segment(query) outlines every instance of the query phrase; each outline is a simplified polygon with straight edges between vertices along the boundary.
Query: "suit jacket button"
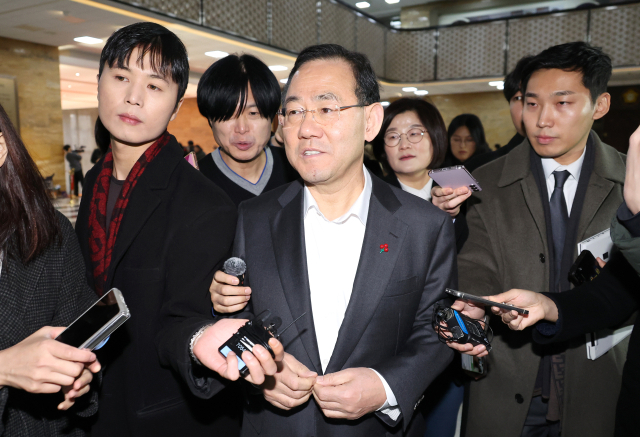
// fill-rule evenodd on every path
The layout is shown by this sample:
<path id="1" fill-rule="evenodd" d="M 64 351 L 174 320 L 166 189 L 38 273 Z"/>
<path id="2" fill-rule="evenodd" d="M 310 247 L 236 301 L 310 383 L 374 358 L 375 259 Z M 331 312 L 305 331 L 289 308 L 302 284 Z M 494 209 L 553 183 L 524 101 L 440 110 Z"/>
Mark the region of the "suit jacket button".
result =
<path id="1" fill-rule="evenodd" d="M 541 253 L 540 252 L 539 257 L 541 263 L 545 263 L 545 257 L 543 253 Z"/>
<path id="2" fill-rule="evenodd" d="M 520 394 L 516 394 L 515 397 L 516 402 L 520 404 L 522 404 L 524 401 L 523 396 Z"/>

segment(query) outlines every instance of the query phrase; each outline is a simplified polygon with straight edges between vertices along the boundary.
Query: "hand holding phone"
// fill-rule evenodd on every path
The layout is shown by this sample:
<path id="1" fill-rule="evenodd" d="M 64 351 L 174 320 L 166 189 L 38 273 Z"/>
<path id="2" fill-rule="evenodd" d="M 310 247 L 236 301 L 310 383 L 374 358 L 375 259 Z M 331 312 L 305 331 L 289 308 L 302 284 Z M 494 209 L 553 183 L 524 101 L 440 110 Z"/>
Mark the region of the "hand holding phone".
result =
<path id="1" fill-rule="evenodd" d="M 460 299 L 464 300 L 468 300 L 474 303 L 480 304 L 491 307 L 496 307 L 510 311 L 515 311 L 523 315 L 529 314 L 528 310 L 504 303 L 495 302 L 491 300 L 483 298 L 459 291 L 454 290 L 447 288 L 446 293 L 450 294 Z"/>
<path id="2" fill-rule="evenodd" d="M 479 183 L 463 165 L 456 166 L 430 170 L 428 174 L 441 188 L 450 188 L 454 189 L 462 187 L 467 187 L 472 191 L 478 192 L 482 190 Z"/>

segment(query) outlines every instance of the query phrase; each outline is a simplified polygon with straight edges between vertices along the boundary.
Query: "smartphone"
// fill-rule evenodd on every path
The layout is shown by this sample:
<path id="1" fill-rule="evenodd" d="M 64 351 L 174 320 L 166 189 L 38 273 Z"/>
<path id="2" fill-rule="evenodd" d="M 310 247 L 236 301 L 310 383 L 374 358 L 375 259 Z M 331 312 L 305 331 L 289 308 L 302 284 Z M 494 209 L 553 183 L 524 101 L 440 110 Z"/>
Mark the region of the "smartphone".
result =
<path id="1" fill-rule="evenodd" d="M 498 303 L 476 296 L 466 293 L 446 288 L 445 292 L 449 294 L 461 299 L 470 301 L 476 303 L 482 304 L 486 306 L 493 306 L 508 310 L 513 310 L 519 313 L 524 315 L 528 315 L 530 311 L 507 304 L 502 303 Z"/>
<path id="2" fill-rule="evenodd" d="M 56 340 L 77 348 L 93 350 L 107 338 L 130 317 L 130 312 L 119 289 L 114 288 L 106 293 L 81 315 L 58 336 Z"/>
<path id="3" fill-rule="evenodd" d="M 430 170 L 428 174 L 440 187 L 456 189 L 465 186 L 475 192 L 483 191 L 482 189 L 477 181 L 462 164 L 458 166 L 456 166 Z"/>
<path id="4" fill-rule="evenodd" d="M 588 250 L 583 250 L 569 270 L 568 279 L 576 287 L 591 281 L 597 277 L 600 272 L 600 268 L 593 254 Z"/>

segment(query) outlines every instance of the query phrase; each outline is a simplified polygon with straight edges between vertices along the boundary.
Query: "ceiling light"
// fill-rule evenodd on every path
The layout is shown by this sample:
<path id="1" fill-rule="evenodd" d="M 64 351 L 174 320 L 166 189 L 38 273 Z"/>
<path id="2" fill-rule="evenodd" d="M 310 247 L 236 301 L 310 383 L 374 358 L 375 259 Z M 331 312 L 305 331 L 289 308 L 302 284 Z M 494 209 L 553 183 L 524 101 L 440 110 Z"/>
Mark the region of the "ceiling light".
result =
<path id="1" fill-rule="evenodd" d="M 429 92 L 426 90 L 418 90 L 414 92 L 414 94 L 420 96 L 427 95 Z"/>
<path id="2" fill-rule="evenodd" d="M 401 91 L 408 92 L 414 92 L 418 90 L 416 87 L 405 87 L 401 89 L 403 90 Z"/>
<path id="3" fill-rule="evenodd" d="M 280 79 L 280 81 L 281 83 L 286 84 L 288 81 L 288 79 L 286 78 L 282 79 Z"/>
<path id="4" fill-rule="evenodd" d="M 272 66 L 267 67 L 272 71 L 286 71 L 288 68 L 284 66 L 280 65 L 276 65 Z"/>
<path id="5" fill-rule="evenodd" d="M 383 101 L 381 102 L 380 102 L 383 107 L 388 107 L 390 104 L 391 103 L 387 101 Z"/>
<path id="6" fill-rule="evenodd" d="M 388 4 L 395 4 L 399 3 L 400 0 L 386 0 L 384 1 Z"/>
<path id="7" fill-rule="evenodd" d="M 393 20 L 390 22 L 390 26 L 394 28 L 400 28 L 402 23 L 401 22 L 400 20 Z"/>
<path id="8" fill-rule="evenodd" d="M 103 40 L 98 38 L 95 38 L 87 36 L 82 36 L 84 37 L 80 37 L 74 38 L 74 41 L 86 44 L 98 44 L 103 42 Z"/>
<path id="9" fill-rule="evenodd" d="M 68 84 L 68 88 L 71 88 L 73 86 L 69 85 Z"/>
<path id="10" fill-rule="evenodd" d="M 219 51 L 208 51 L 210 52 L 205 52 L 205 56 L 207 56 L 215 58 L 222 58 L 228 56 L 228 54 L 227 52 Z"/>
<path id="11" fill-rule="evenodd" d="M 499 87 L 504 85 L 504 81 L 492 81 L 488 83 L 491 86 Z"/>
<path id="12" fill-rule="evenodd" d="M 363 2 L 358 2 L 354 5 L 358 8 L 366 8 L 370 7 L 370 3 L 369 3 L 365 1 L 361 1 Z"/>
<path id="13" fill-rule="evenodd" d="M 80 73 L 77 73 L 74 75 L 79 76 L 80 76 Z"/>

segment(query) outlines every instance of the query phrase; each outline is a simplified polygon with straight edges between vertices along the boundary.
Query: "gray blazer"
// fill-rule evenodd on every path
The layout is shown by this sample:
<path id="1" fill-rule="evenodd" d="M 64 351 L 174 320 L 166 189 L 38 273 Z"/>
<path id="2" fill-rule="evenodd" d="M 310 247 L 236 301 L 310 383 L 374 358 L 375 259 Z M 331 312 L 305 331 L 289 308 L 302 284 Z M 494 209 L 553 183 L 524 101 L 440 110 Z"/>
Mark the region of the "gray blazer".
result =
<path id="1" fill-rule="evenodd" d="M 460 289 L 474 294 L 489 295 L 516 288 L 542 292 L 548 290 L 550 259 L 542 201 L 530 165 L 530 143 L 526 140 L 507 155 L 476 170 L 474 174 L 484 190 L 476 194 L 467 216 L 470 235 L 458 258 Z M 498 429 L 500 435 L 519 437 L 527 414 L 541 359 L 540 351 L 532 341 L 530 329 L 523 332 L 511 331 L 497 319 L 492 325 L 495 335 L 493 349 L 488 358 L 488 373 L 486 377 L 470 384 L 467 414 L 467 436 L 495 436 Z M 613 435 L 615 407 L 620 388 L 621 374 L 627 351 L 628 340 L 621 343 L 606 355 L 594 361 L 587 359 L 584 335 L 572 340 L 566 350 L 566 370 L 564 384 L 563 437 L 602 437 Z M 623 199 L 623 186 L 625 175 L 625 156 L 602 142 L 594 133 L 595 167 L 589 179 L 577 232 L 577 243 L 610 227 L 611 220 Z M 577 258 L 577 246 L 573 256 Z"/>
<path id="2" fill-rule="evenodd" d="M 98 298 L 85 282 L 84 265 L 75 233 L 69 221 L 61 214 L 57 213 L 62 233 L 61 244 L 55 244 L 27 265 L 14 259 L 5 257 L 0 276 L 0 318 L 2 325 L 0 332 L 0 349 L 4 350 L 18 343 L 44 326 L 67 326 Z M 78 416 L 90 416 L 97 411 L 97 393 L 91 392 L 79 398 L 74 406 L 67 412 L 58 411 L 57 406 L 63 399 L 62 394 L 34 394 L 4 386 L 0 391 L 0 435 L 36 437 L 40 436 L 65 435 L 83 436 L 87 434 L 82 430 L 89 425 Z"/>
<path id="3" fill-rule="evenodd" d="M 260 395 L 248 398 L 244 413 L 243 436 L 368 436 L 402 435 L 409 429 L 423 429 L 419 418 L 409 425 L 426 388 L 451 360 L 451 351 L 440 342 L 431 326 L 434 304 L 444 297 L 444 289 L 455 285 L 456 270 L 454 229 L 450 217 L 431 204 L 391 186 L 372 175 L 373 187 L 361 256 L 348 308 L 326 373 L 357 367 L 372 367 L 386 379 L 398 401 L 402 413 L 401 424 L 392 424 L 386 415 L 379 413 L 368 415 L 356 421 L 330 420 L 325 417 L 313 399 L 292 411 L 283 411 L 272 406 Z M 299 180 L 240 204 L 234 253 L 247 261 L 245 282 L 253 288 L 251 304 L 254 315 L 268 309 L 283 320 L 283 327 L 303 313 L 308 313 L 281 337 L 285 349 L 310 369 L 322 374 L 312 312 L 304 237 L 303 208 L 303 183 Z M 380 243 L 389 244 L 389 252 L 380 254 Z"/>

